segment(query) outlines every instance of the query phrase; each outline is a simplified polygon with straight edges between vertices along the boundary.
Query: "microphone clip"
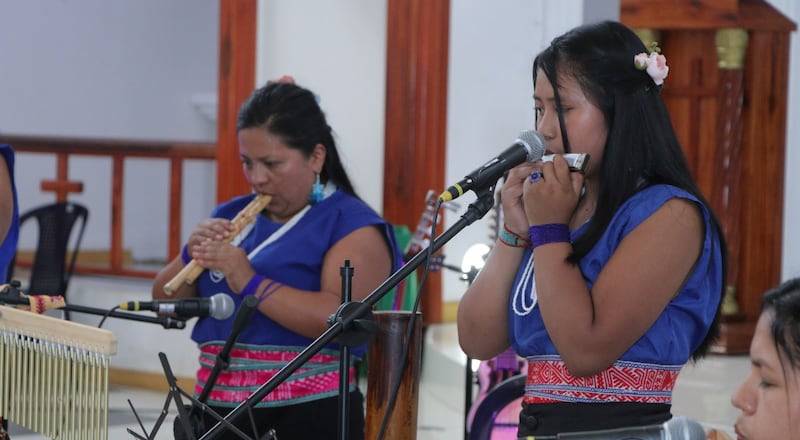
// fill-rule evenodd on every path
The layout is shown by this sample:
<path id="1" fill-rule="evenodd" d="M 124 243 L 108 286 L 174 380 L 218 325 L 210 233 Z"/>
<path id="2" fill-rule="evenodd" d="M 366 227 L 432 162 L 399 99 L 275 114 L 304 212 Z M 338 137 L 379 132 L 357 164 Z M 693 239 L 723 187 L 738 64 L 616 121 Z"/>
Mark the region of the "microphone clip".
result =
<path id="1" fill-rule="evenodd" d="M 338 337 L 338 342 L 344 346 L 355 347 L 366 344 L 372 339 L 379 329 L 371 309 L 362 315 L 356 314 L 364 303 L 356 302 L 346 302 L 341 304 L 335 313 L 329 316 L 328 321 L 329 327 L 340 321 L 343 327 L 342 333 Z M 363 317 L 353 319 L 350 317 L 354 315 Z"/>
<path id="2" fill-rule="evenodd" d="M 161 323 L 164 329 L 185 329 L 186 325 L 186 319 L 178 317 L 163 316 L 161 319 Z"/>

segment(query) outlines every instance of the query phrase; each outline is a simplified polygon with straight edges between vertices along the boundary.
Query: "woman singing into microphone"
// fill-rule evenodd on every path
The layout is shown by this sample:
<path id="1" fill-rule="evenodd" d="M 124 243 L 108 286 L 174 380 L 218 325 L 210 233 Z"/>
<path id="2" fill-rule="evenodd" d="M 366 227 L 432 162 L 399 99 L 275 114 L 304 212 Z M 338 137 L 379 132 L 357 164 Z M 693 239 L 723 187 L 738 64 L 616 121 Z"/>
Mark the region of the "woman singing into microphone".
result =
<path id="1" fill-rule="evenodd" d="M 231 296 L 238 305 L 251 294 L 258 299 L 258 311 L 238 338 L 231 355 L 231 366 L 218 377 L 207 403 L 223 416 L 241 403 L 328 328 L 327 320 L 340 306 L 342 281 L 340 269 L 347 259 L 355 270 L 352 280 L 352 300 L 361 301 L 399 267 L 402 253 L 395 242 L 392 227 L 357 196 L 337 151 L 332 131 L 313 93 L 286 77 L 256 90 L 240 109 L 237 128 L 243 171 L 255 193 L 226 201 L 194 229 L 181 254 L 159 273 L 153 285 L 153 299 L 167 298 L 163 287 L 187 264 L 196 264 L 204 269 L 194 283 L 178 283 L 171 298 L 193 296 L 209 297 L 221 291 Z M 337 420 L 339 349 L 332 343 L 256 405 L 254 418 L 260 435 L 274 428 L 279 438 L 337 438 Z M 200 317 L 191 336 L 199 345 L 201 350 L 196 392 L 202 391 L 217 354 L 230 334 L 233 317 L 223 321 Z M 230 220 L 258 195 L 269 196 L 268 202 L 239 240 L 237 226 Z M 364 419 L 362 391 L 351 384 L 350 432 L 355 440 L 363 438 Z M 198 430 L 202 434 L 217 423 L 207 414 Z M 243 416 L 235 424 L 251 436 L 249 417 Z M 354 361 L 365 352 L 363 347 L 353 349 Z"/>

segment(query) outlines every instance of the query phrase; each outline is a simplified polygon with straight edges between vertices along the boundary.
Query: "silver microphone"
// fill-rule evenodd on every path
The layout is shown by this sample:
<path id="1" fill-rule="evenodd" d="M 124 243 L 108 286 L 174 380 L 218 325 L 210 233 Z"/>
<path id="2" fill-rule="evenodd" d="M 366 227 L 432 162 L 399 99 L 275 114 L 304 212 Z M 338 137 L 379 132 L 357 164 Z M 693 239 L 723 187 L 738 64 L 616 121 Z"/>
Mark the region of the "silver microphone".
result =
<path id="1" fill-rule="evenodd" d="M 218 293 L 209 298 L 188 298 L 164 301 L 151 301 L 147 302 L 139 301 L 133 301 L 121 303 L 119 308 L 123 310 L 129 310 L 134 311 L 145 310 L 152 311 L 163 314 L 174 315 L 185 318 L 209 316 L 216 319 L 221 320 L 227 319 L 233 314 L 235 306 L 232 298 L 228 295 L 224 293 Z"/>

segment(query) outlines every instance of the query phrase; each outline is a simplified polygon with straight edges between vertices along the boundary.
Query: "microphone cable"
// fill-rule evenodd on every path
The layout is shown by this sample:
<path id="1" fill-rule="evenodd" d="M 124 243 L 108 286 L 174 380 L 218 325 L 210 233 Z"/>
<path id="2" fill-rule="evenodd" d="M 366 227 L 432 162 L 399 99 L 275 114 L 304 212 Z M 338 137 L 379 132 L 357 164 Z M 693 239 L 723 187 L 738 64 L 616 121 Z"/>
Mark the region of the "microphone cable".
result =
<path id="1" fill-rule="evenodd" d="M 97 327 L 97 328 L 101 328 L 105 321 L 114 311 L 118 310 L 120 306 L 119 305 L 115 305 L 115 306 L 108 310 L 106 312 L 102 317 Z"/>

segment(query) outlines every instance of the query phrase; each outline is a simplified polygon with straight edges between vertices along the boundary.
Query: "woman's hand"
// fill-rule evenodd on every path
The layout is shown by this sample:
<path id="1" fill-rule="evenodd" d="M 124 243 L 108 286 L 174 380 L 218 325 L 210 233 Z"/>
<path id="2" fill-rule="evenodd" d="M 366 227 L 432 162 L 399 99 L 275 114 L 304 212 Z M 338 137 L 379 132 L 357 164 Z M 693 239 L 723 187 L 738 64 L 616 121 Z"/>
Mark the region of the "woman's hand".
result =
<path id="1" fill-rule="evenodd" d="M 186 246 L 190 258 L 204 268 L 208 268 L 210 264 L 217 264 L 208 261 L 203 264 L 199 263 L 198 258 L 204 256 L 208 250 L 203 247 L 207 243 L 216 243 L 220 245 L 228 243 L 231 239 L 236 228 L 230 220 L 218 218 L 208 218 L 199 223 L 194 229 L 188 238 Z M 152 290 L 152 297 L 157 300 L 161 299 L 193 297 L 197 294 L 195 284 L 178 283 L 175 292 L 169 293 L 164 292 L 164 287 L 186 266 L 187 262 L 183 256 L 179 254 L 166 266 L 159 271 L 154 280 Z M 203 251 L 203 256 L 197 253 Z M 246 267 L 251 269 L 249 263 Z"/>
<path id="2" fill-rule="evenodd" d="M 576 207 L 580 198 L 584 180 L 584 176 L 580 173 L 570 171 L 567 161 L 561 155 L 556 155 L 552 162 L 535 162 L 533 172 L 539 172 L 538 176 L 529 174 L 523 181 L 523 203 L 528 224 L 535 225 L 555 223 L 562 224 L 569 224 Z"/>
<path id="3" fill-rule="evenodd" d="M 187 242 L 190 255 L 198 265 L 206 269 L 220 271 L 225 277 L 229 286 L 235 292 L 240 292 L 255 272 L 250 264 L 246 254 L 241 248 L 229 244 L 236 230 L 235 226 L 229 219 L 215 218 L 209 218 L 198 224 L 191 234 Z"/>
<path id="4" fill-rule="evenodd" d="M 520 236 L 527 237 L 528 233 L 529 224 L 526 214 L 526 203 L 523 197 L 523 191 L 525 182 L 529 177 L 534 168 L 535 163 L 525 162 L 510 170 L 503 184 L 501 191 L 501 196 L 504 221 L 508 229 Z"/>
<path id="5" fill-rule="evenodd" d="M 252 267 L 244 250 L 228 243 L 217 240 L 206 240 L 193 248 L 193 255 L 197 264 L 206 269 L 218 271 L 222 273 L 225 277 L 229 286 L 235 292 L 240 293 L 255 272 Z"/>
<path id="6" fill-rule="evenodd" d="M 196 226 L 190 235 L 187 244 L 190 255 L 194 258 L 193 252 L 195 247 L 200 245 L 207 241 L 227 242 L 231 240 L 236 228 L 230 220 L 219 218 L 210 218 L 204 220 Z"/>

